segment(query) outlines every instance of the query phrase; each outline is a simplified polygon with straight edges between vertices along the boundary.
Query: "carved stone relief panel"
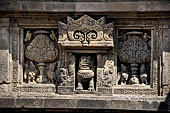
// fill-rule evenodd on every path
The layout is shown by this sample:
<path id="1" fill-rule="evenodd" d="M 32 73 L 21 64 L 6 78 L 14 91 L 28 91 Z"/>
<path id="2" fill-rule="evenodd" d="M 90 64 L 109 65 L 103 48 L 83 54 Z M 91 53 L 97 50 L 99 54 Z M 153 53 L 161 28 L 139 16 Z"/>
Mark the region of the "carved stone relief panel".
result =
<path id="1" fill-rule="evenodd" d="M 76 69 L 75 67 L 76 63 L 75 65 L 76 60 L 76 56 L 74 55 L 72 54 L 74 53 L 69 52 L 65 52 L 66 62 L 65 60 L 65 65 L 64 67 L 60 67 L 59 72 L 60 70 L 59 75 L 59 79 L 60 83 L 59 81 L 58 92 L 60 94 L 73 94 L 75 87 L 75 82 L 74 84 L 75 80 L 75 69 Z"/>
<path id="2" fill-rule="evenodd" d="M 59 37 L 58 41 L 59 45 L 63 48 L 62 54 L 66 56 L 65 61 L 65 66 L 61 67 L 60 70 L 60 74 L 61 82 L 58 88 L 60 94 L 75 94 L 73 93 L 80 94 L 94 94 L 98 92 L 96 91 L 102 92 L 109 87 L 109 95 L 112 94 L 112 87 L 113 65 L 113 60 L 107 59 L 107 61 L 99 68 L 97 67 L 99 62 L 103 59 L 98 59 L 97 57 L 101 52 L 108 53 L 112 53 L 113 51 L 114 43 L 113 39 L 114 33 L 114 27 L 113 23 L 106 24 L 105 19 L 105 17 L 99 18 L 101 19 L 96 20 L 87 15 L 84 15 L 78 19 L 74 19 L 70 17 L 67 17 L 67 24 L 60 22 L 59 23 Z M 104 74 L 100 75 L 99 72 L 100 68 Z M 107 53 L 102 55 L 107 56 Z M 100 84 L 101 82 L 101 87 L 97 84 Z M 98 89 L 98 85 L 100 88 L 101 89 Z M 65 51 L 70 51 L 68 52 Z M 113 58 L 113 53 L 112 56 Z"/>
<path id="3" fill-rule="evenodd" d="M 120 30 L 118 40 L 118 79 L 118 83 L 116 84 L 123 85 L 138 85 L 140 84 L 145 85 L 149 85 L 150 83 L 150 75 L 151 57 L 151 32 L 148 30 L 125 30 Z"/>
<path id="4" fill-rule="evenodd" d="M 57 64 L 58 56 L 58 50 L 56 33 L 55 32 L 57 31 L 51 30 L 28 30 L 28 28 L 25 32 L 25 37 L 24 41 L 25 47 L 24 57 L 25 55 L 24 74 L 24 82 L 27 83 L 52 83 L 56 82 L 56 72 L 55 72 Z"/>
<path id="5" fill-rule="evenodd" d="M 110 60 L 106 60 L 104 67 L 105 68 L 98 69 L 98 87 L 112 87 L 113 74 L 114 72 L 113 73 L 114 69 L 114 61 Z"/>
<path id="6" fill-rule="evenodd" d="M 98 54 L 97 57 L 97 62 L 98 60 L 97 67 L 97 95 L 112 95 L 113 93 L 112 89 L 115 81 L 116 80 L 115 77 L 116 73 L 115 75 L 115 67 L 114 54 L 110 53 L 106 53 L 108 54 Z"/>

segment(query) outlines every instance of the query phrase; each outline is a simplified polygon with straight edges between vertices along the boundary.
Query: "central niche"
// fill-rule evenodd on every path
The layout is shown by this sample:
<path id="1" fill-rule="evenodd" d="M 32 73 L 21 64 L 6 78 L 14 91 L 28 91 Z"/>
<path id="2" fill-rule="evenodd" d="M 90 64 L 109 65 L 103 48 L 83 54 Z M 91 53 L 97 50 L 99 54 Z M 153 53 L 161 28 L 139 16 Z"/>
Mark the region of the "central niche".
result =
<path id="1" fill-rule="evenodd" d="M 108 95 L 112 94 L 112 87 L 111 89 L 112 83 L 112 79 L 113 73 L 109 73 L 107 69 L 112 66 L 107 65 L 106 67 L 105 64 L 110 64 L 112 65 L 109 55 L 113 57 L 113 54 L 112 54 L 114 46 L 113 35 L 114 37 L 114 23 L 110 23 L 106 24 L 105 17 L 102 17 L 98 19 L 97 20 L 87 15 L 85 15 L 77 19 L 68 16 L 67 19 L 67 23 L 59 22 L 59 35 L 58 44 L 63 48 L 62 55 L 60 58 L 63 58 L 63 65 L 60 65 L 60 74 L 61 82 L 59 85 L 58 90 L 59 94 L 97 94 L 99 95 L 104 94 Z M 109 83 L 109 86 L 104 84 Z"/>
<path id="2" fill-rule="evenodd" d="M 96 58 L 96 54 L 87 54 L 83 53 L 85 54 L 78 54 L 74 55 L 76 56 L 76 72 L 75 85 L 75 89 L 78 90 L 85 90 L 94 91 L 96 88 L 96 69 L 97 63 Z"/>

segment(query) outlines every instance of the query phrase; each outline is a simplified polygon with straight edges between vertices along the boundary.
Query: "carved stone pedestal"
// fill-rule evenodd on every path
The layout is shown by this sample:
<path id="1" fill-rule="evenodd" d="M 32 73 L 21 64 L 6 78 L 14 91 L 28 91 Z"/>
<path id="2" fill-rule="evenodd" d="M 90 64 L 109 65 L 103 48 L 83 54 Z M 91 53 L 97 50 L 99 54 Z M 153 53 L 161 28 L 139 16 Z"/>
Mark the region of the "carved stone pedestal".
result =
<path id="1" fill-rule="evenodd" d="M 112 96 L 113 94 L 113 89 L 112 88 L 98 87 L 97 91 L 97 95 L 100 96 Z"/>
<path id="2" fill-rule="evenodd" d="M 74 86 L 58 86 L 58 94 L 67 95 L 73 95 L 74 93 Z"/>
<path id="3" fill-rule="evenodd" d="M 93 90 L 76 90 L 75 89 L 74 94 L 96 94 L 96 92 L 93 88 Z"/>

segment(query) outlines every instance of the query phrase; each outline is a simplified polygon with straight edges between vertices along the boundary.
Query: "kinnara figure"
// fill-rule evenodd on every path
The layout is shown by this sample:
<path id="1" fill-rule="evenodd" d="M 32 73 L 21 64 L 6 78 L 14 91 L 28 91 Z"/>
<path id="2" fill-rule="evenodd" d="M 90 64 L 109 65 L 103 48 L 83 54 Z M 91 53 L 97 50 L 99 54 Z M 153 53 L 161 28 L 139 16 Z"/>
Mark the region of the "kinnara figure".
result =
<path id="1" fill-rule="evenodd" d="M 121 80 L 121 85 L 126 85 L 127 83 L 128 77 L 129 77 L 128 73 L 127 68 L 125 65 L 121 64 L 121 75 L 120 82 Z"/>
<path id="2" fill-rule="evenodd" d="M 93 90 L 94 88 L 94 64 L 93 66 L 94 62 L 94 58 L 93 60 L 92 56 L 86 55 L 82 56 L 81 57 L 79 63 L 78 71 L 77 74 L 78 86 L 79 87 L 75 88 L 81 90 L 86 89 L 82 86 L 86 85 L 90 86 L 88 88 L 89 90 Z"/>

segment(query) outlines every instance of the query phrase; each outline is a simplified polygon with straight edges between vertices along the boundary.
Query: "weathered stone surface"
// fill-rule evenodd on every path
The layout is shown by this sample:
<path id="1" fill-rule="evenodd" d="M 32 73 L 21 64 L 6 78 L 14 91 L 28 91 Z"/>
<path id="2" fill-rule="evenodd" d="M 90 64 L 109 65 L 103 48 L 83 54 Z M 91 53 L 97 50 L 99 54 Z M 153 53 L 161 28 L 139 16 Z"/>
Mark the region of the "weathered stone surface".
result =
<path id="1" fill-rule="evenodd" d="M 43 108 L 50 109 L 54 108 L 59 109 L 71 109 L 69 108 L 78 109 L 99 109 L 122 110 L 130 110 L 153 111 L 168 111 L 168 104 L 167 100 L 163 100 L 165 99 L 161 97 L 145 97 L 137 96 L 139 97 L 133 96 L 126 97 L 128 96 L 122 96 L 102 97 L 97 97 L 89 96 L 89 97 L 81 95 L 82 96 L 71 96 L 73 97 L 65 96 L 60 96 L 57 98 L 51 98 L 47 99 L 43 98 L 19 98 L 15 100 L 14 98 L 1 98 L 0 100 L 1 104 L 0 107 L 3 108 Z M 149 98 L 150 100 L 147 99 Z"/>
<path id="2" fill-rule="evenodd" d="M 42 99 L 35 99 L 31 98 L 23 99 L 25 98 L 21 99 L 23 98 L 18 98 L 17 100 L 16 98 L 16 103 L 15 107 L 18 108 L 41 108 L 45 107 L 43 106 L 44 100 Z"/>
<path id="3" fill-rule="evenodd" d="M 1 108 L 14 108 L 15 106 L 15 99 L 13 98 L 0 98 L 0 104 L 1 102 L 0 107 Z"/>
<path id="4" fill-rule="evenodd" d="M 77 108 L 81 108 L 92 109 L 102 109 L 100 108 L 104 109 L 108 109 L 108 101 L 107 100 L 103 100 L 91 99 L 78 99 L 76 105 L 77 103 Z"/>
<path id="5" fill-rule="evenodd" d="M 43 2 L 37 1 L 39 2 L 29 1 L 13 1 L 15 0 L 8 1 L 2 0 L 0 3 L 1 8 L 0 9 L 0 10 L 5 11 L 45 11 L 49 11 L 54 12 L 52 11 L 64 12 L 62 11 L 71 12 L 69 11 L 73 12 L 77 11 L 77 12 L 81 11 L 82 12 L 90 12 L 88 11 L 97 12 L 101 12 L 110 11 L 119 12 L 126 11 L 124 12 L 131 11 L 168 11 L 170 10 L 169 5 L 170 4 L 169 1 L 163 0 L 165 1 L 152 1 L 136 2 L 132 1 L 126 2 L 118 2 L 120 1 L 112 2 L 102 2 L 98 1 L 94 2 L 86 2 L 86 1 L 75 3 L 77 2 L 59 2 L 53 1 L 49 2 L 47 1 L 45 2 L 41 1 Z M 34 7 L 35 6 L 37 7 Z"/>
<path id="6" fill-rule="evenodd" d="M 125 1 L 121 0 L 96 0 L 92 1 L 88 0 L 35 0 L 1 0 L 0 3 L 0 89 L 0 108 L 26 108 L 30 109 L 35 108 L 44 108 L 48 110 L 65 109 L 90 109 L 94 110 L 98 109 L 115 110 L 124 110 L 125 112 L 129 110 L 154 111 L 166 111 L 170 110 L 169 104 L 170 74 L 169 64 L 170 56 L 169 42 L 170 30 L 170 12 L 170 2 L 167 0 L 129 0 Z M 119 48 L 121 40 L 125 43 Z M 93 60 L 88 59 L 89 55 Z M 132 75 L 138 76 L 136 78 Z"/>
<path id="7" fill-rule="evenodd" d="M 5 27 L 5 26 L 9 26 L 9 18 L 0 18 L 0 26 Z"/>
<path id="8" fill-rule="evenodd" d="M 3 83 L 7 83 L 9 80 L 9 76 L 8 67 L 9 69 L 8 62 L 8 56 L 7 58 L 8 54 L 8 51 L 6 51 L 0 50 L 0 82 Z"/>
<path id="9" fill-rule="evenodd" d="M 9 47 L 9 29 L 5 27 L 1 28 L 0 29 L 0 41 L 1 39 L 0 44 L 0 83 L 7 82 L 9 81 L 9 71 L 8 73 L 9 69 L 9 49 L 8 51 Z"/>
<path id="10" fill-rule="evenodd" d="M 64 99 L 46 99 L 44 105 L 45 108 L 76 108 L 76 100 L 72 99 L 70 99 L 67 97 Z M 69 99 L 66 99 L 67 98 Z"/>
<path id="11" fill-rule="evenodd" d="M 6 27 L 1 27 L 0 30 L 0 41 L 1 39 L 0 44 L 0 50 L 4 50 L 8 51 L 9 45 L 9 29 Z M 2 25 L 2 24 L 1 23 L 1 25 Z"/>

